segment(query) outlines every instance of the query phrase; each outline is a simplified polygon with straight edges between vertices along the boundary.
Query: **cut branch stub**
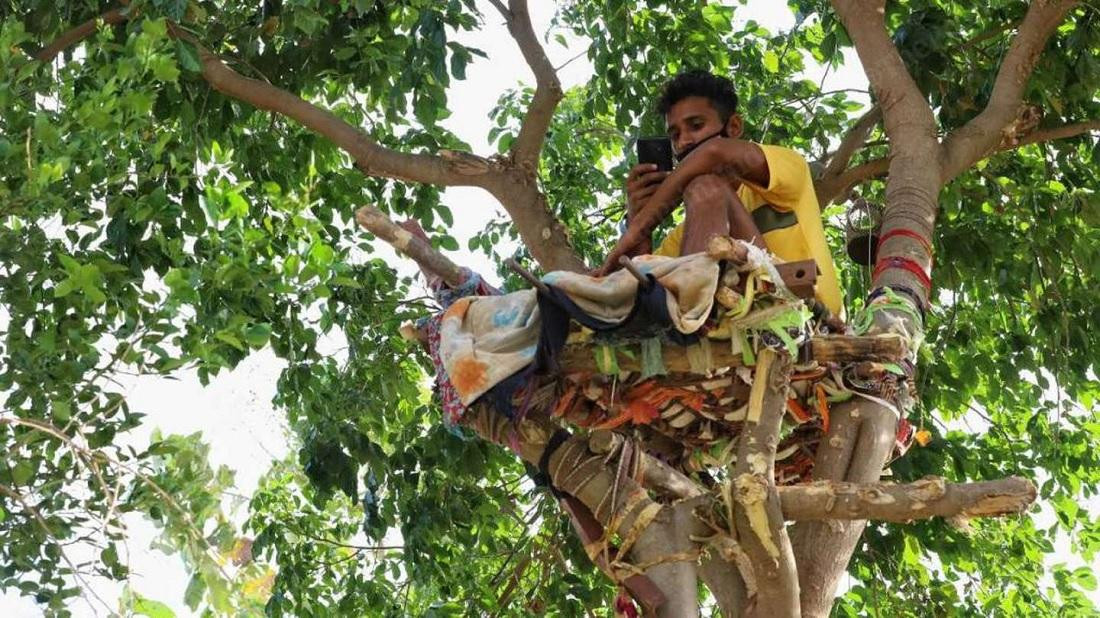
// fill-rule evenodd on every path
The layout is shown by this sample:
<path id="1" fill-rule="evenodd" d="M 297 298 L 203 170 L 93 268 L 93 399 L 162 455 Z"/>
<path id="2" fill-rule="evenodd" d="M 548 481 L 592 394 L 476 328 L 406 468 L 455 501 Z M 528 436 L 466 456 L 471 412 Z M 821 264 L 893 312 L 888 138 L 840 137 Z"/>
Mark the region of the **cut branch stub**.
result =
<path id="1" fill-rule="evenodd" d="M 442 278 L 449 286 L 460 286 L 463 282 L 462 272 L 459 266 L 437 251 L 430 245 L 396 224 L 377 208 L 372 206 L 365 206 L 356 211 L 355 217 L 358 224 L 368 231 L 374 234 L 417 262 L 424 272 L 434 274 Z"/>

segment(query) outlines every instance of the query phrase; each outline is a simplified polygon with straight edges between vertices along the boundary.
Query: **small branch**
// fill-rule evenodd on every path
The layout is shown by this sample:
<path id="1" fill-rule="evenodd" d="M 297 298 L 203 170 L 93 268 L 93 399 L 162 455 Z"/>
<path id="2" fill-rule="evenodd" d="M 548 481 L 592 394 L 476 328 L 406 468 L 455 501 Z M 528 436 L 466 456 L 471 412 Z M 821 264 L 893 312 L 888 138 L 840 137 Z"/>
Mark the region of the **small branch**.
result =
<path id="1" fill-rule="evenodd" d="M 499 0 L 489 0 L 492 5 L 497 9 L 507 22 L 513 18 L 508 8 Z"/>
<path id="2" fill-rule="evenodd" d="M 451 286 L 459 286 L 464 280 L 461 268 L 426 242 L 397 225 L 375 206 L 364 206 L 357 210 L 355 216 L 357 223 L 362 227 L 391 245 L 398 251 L 407 255 L 418 263 L 422 271 L 438 276 Z"/>
<path id="3" fill-rule="evenodd" d="M 367 546 L 346 543 L 331 539 L 321 537 L 317 537 L 303 532 L 302 535 L 314 541 L 342 548 L 353 549 L 357 551 L 379 551 L 402 550 L 406 548 L 402 545 L 389 545 Z"/>
<path id="4" fill-rule="evenodd" d="M 504 11 L 499 2 L 494 2 L 506 17 L 509 31 L 517 43 L 525 60 L 536 77 L 536 89 L 511 152 L 514 161 L 533 176 L 537 168 L 537 163 L 555 109 L 563 96 L 562 87 L 555 71 L 533 29 L 526 0 L 510 0 L 508 12 Z"/>
<path id="5" fill-rule="evenodd" d="M 867 180 L 885 175 L 889 169 L 889 158 L 880 158 L 852 167 L 835 177 L 825 176 L 814 185 L 819 202 L 823 207 L 831 202 L 841 198 L 854 186 Z M 999 146 L 982 158 L 1017 148 L 1026 145 L 1069 138 L 1093 132 L 1100 131 L 1100 119 L 1035 130 L 1017 139 L 1012 144 Z"/>
<path id="6" fill-rule="evenodd" d="M 104 13 L 81 24 L 65 32 L 48 45 L 34 54 L 34 59 L 43 62 L 50 62 L 65 49 L 81 41 L 95 33 L 100 21 L 109 25 L 115 25 L 128 19 L 127 8 L 123 7 L 119 7 L 108 10 Z"/>
<path id="7" fill-rule="evenodd" d="M 852 157 L 866 142 L 871 132 L 882 118 L 881 108 L 875 105 L 862 116 L 857 121 L 846 133 L 836 151 L 830 158 L 824 172 L 824 178 L 837 176 L 846 170 Z"/>
<path id="8" fill-rule="evenodd" d="M 524 268 L 513 258 L 509 258 L 505 260 L 505 265 L 511 270 L 522 278 L 540 292 L 546 295 L 550 293 L 548 286 L 532 273 Z"/>
<path id="9" fill-rule="evenodd" d="M 69 558 L 62 545 L 49 526 L 46 520 L 37 509 L 26 500 L 24 495 L 0 483 L 0 494 L 6 495 L 20 504 L 21 508 L 32 517 L 42 530 L 48 540 L 58 547 L 58 552 L 74 576 L 80 583 L 83 589 L 80 594 L 95 612 L 94 606 L 86 597 L 85 592 L 90 593 L 102 606 L 110 611 L 110 605 L 92 588 L 84 577 L 83 573 Z"/>
<path id="10" fill-rule="evenodd" d="M 944 141 L 943 180 L 949 181 L 995 150 L 1002 140 L 1004 131 L 1016 120 L 1025 88 L 1048 40 L 1070 11 L 1079 4 L 1077 0 L 1033 0 L 999 68 L 990 97 L 985 109 L 965 125 L 947 136 Z"/>
<path id="11" fill-rule="evenodd" d="M 884 157 L 866 162 L 848 169 L 836 176 L 823 178 L 814 184 L 819 204 L 823 207 L 836 200 L 844 197 L 853 186 L 868 180 L 886 175 L 889 170 L 890 162 L 889 158 Z"/>
<path id="12" fill-rule="evenodd" d="M 973 37 L 973 38 L 945 51 L 953 52 L 960 51 L 974 47 L 985 41 L 1003 34 L 1019 26 L 1022 21 L 1016 20 L 983 32 Z"/>
<path id="13" fill-rule="evenodd" d="M 1014 145 L 999 150 L 1006 150 L 1025 145 L 1063 139 L 1093 132 L 1100 131 L 1100 120 L 1089 121 L 1035 130 L 1019 138 Z"/>
<path id="14" fill-rule="evenodd" d="M 784 517 L 788 520 L 860 520 L 865 519 L 903 523 L 935 517 L 959 518 L 988 517 L 1022 513 L 1036 499 L 1036 486 L 1029 480 L 1019 477 L 972 483 L 947 483 L 943 478 L 931 477 L 907 484 L 875 483 L 861 484 L 832 481 L 819 481 L 812 484 L 778 488 Z"/>

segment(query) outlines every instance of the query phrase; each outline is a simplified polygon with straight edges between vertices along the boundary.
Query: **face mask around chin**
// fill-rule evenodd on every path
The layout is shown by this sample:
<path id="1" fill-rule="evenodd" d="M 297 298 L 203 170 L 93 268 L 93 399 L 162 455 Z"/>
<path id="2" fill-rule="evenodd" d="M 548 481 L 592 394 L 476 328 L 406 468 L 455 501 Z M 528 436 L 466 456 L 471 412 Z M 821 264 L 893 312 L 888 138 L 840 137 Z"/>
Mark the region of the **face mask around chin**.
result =
<path id="1" fill-rule="evenodd" d="M 706 142 L 716 137 L 728 138 L 729 136 L 727 130 L 724 126 L 722 129 L 704 138 L 675 156 L 676 163 L 682 162 L 684 158 L 697 148 Z"/>

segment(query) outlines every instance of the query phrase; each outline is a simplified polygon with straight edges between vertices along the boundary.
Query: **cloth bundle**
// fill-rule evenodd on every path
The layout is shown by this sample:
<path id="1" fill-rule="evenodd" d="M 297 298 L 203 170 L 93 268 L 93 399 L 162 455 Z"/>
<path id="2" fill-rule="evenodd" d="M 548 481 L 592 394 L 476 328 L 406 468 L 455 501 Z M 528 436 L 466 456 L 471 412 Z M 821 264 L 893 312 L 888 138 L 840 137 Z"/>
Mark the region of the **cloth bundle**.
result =
<path id="1" fill-rule="evenodd" d="M 552 364 L 553 348 L 564 342 L 565 332 L 549 334 L 550 343 L 543 336 L 544 322 L 542 314 L 548 310 L 547 302 L 540 303 L 536 290 L 523 290 L 496 296 L 469 296 L 454 301 L 442 315 L 439 324 L 438 357 L 462 405 L 467 406 L 496 386 L 532 365 L 543 337 L 543 363 Z M 684 335 L 692 334 L 703 326 L 711 312 L 720 271 L 718 262 L 703 253 L 683 257 L 641 256 L 634 260 L 638 269 L 653 281 L 663 296 L 655 302 L 675 331 Z M 564 315 L 585 323 L 612 329 L 636 324 L 639 313 L 639 281 L 626 271 L 618 271 L 605 277 L 595 277 L 556 270 L 542 279 L 555 293 L 551 303 L 561 309 Z M 654 310 L 649 310 L 646 317 L 654 319 Z"/>

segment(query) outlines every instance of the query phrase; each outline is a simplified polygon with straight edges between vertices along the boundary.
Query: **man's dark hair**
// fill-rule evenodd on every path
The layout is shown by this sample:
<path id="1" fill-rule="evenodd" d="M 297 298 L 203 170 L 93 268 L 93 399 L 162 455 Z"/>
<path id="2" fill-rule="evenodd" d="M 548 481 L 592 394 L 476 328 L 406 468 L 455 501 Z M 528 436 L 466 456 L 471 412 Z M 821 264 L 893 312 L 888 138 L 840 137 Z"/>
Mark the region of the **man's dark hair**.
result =
<path id="1" fill-rule="evenodd" d="M 718 112 L 723 124 L 736 112 L 738 99 L 733 82 L 729 79 L 701 70 L 689 70 L 677 74 L 664 85 L 662 93 L 656 104 L 656 110 L 662 117 L 666 115 L 672 106 L 684 99 L 693 96 L 699 96 L 707 98 Z"/>

